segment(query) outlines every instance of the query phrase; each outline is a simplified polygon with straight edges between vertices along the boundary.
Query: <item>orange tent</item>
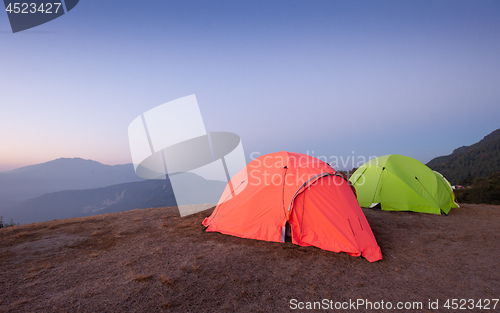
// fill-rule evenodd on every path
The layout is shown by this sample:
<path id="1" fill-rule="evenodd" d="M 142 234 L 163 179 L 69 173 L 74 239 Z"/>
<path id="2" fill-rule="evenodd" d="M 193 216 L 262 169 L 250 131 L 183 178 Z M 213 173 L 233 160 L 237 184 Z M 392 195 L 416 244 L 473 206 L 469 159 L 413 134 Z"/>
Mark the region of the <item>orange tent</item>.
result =
<path id="1" fill-rule="evenodd" d="M 287 223 L 290 224 L 292 243 L 302 246 L 315 246 L 325 250 L 337 252 L 345 252 L 352 256 L 364 256 L 368 261 L 373 262 L 382 259 L 381 252 L 369 225 L 358 203 L 353 189 L 343 175 L 335 172 L 327 163 L 308 155 L 283 151 L 262 156 L 252 161 L 241 171 L 232 178 L 212 214 L 203 221 L 206 230 L 246 238 L 278 242 L 284 242 Z"/>

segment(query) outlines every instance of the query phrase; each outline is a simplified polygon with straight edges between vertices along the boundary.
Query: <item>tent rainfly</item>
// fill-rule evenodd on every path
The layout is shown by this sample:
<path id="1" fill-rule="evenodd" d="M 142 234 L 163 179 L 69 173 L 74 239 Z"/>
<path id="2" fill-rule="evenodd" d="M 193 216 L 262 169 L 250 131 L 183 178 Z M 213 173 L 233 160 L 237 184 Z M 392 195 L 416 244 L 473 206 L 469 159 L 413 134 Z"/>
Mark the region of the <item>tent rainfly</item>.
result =
<path id="1" fill-rule="evenodd" d="M 373 159 L 358 168 L 349 179 L 357 191 L 357 198 L 361 207 L 373 207 L 379 204 L 382 210 L 391 211 L 410 211 L 437 214 L 443 213 L 448 214 L 451 208 L 459 208 L 450 184 L 440 173 L 435 172 L 419 161 L 407 156 L 392 154 Z"/>
<path id="2" fill-rule="evenodd" d="M 362 256 L 371 262 L 382 259 L 382 254 L 369 225 L 356 199 L 354 189 L 343 175 L 334 171 L 327 163 L 308 155 L 283 151 L 261 156 L 250 163 L 231 179 L 212 214 L 203 221 L 207 231 L 220 233 L 246 238 L 278 242 L 285 242 L 285 233 L 289 226 L 292 243 L 302 246 L 313 246 L 335 252 L 344 252 L 352 256 Z"/>

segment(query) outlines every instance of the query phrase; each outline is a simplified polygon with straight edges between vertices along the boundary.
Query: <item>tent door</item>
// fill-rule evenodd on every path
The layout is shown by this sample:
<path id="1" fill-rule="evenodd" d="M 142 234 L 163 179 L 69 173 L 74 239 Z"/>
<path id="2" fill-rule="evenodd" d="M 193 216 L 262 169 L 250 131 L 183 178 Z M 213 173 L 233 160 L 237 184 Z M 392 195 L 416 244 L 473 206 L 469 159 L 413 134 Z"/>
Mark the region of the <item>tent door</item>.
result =
<path id="1" fill-rule="evenodd" d="M 291 237 L 291 227 L 289 223 L 287 221 L 285 228 L 285 236 L 287 237 Z"/>
<path id="2" fill-rule="evenodd" d="M 283 243 L 287 241 L 291 241 L 291 227 L 289 223 L 287 221 L 285 225 L 285 226 L 282 227 L 282 236 L 281 240 Z"/>

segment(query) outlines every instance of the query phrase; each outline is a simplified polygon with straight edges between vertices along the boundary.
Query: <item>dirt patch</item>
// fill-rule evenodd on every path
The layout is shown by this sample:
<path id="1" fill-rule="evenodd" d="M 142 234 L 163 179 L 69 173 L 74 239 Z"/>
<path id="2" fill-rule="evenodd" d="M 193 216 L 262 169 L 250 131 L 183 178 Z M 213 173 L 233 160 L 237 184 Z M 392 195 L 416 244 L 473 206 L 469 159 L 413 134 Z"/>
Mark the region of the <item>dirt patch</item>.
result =
<path id="1" fill-rule="evenodd" d="M 382 251 L 384 260 L 373 263 L 341 253 L 328 252 L 312 247 L 300 247 L 289 243 L 274 243 L 240 238 L 214 233 L 206 233 L 201 223 L 210 210 L 182 218 L 178 217 L 176 208 L 159 208 L 32 224 L 0 229 L 0 310 L 13 312 L 54 311 L 117 312 L 121 311 L 140 312 L 160 311 L 173 312 L 288 312 L 291 299 L 306 301 L 365 299 L 372 301 L 423 301 L 425 310 L 429 299 L 439 299 L 443 305 L 446 299 L 484 299 L 499 298 L 500 232 L 500 206 L 465 205 L 461 208 L 451 210 L 449 217 L 406 212 L 389 212 L 363 209 Z"/>

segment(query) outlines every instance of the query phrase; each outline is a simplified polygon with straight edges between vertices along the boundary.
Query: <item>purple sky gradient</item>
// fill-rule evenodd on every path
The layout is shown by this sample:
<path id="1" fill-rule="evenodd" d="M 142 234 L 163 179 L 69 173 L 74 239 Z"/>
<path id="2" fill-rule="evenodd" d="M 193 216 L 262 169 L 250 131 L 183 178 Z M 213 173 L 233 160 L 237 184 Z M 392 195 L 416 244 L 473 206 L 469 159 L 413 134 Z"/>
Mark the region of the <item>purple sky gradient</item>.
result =
<path id="1" fill-rule="evenodd" d="M 500 1 L 114 1 L 85 0 L 63 17 L 27 31 L 11 34 L 6 13 L 0 13 L 0 171 L 63 157 L 80 157 L 110 164 L 131 163 L 126 128 L 134 118 L 157 105 L 192 94 L 196 95 L 208 131 L 228 131 L 240 134 L 247 157 L 253 152 L 268 153 L 282 150 L 328 156 L 378 156 L 395 153 L 411 156 L 425 163 L 434 157 L 451 153 L 456 147 L 472 144 L 500 126 Z"/>

